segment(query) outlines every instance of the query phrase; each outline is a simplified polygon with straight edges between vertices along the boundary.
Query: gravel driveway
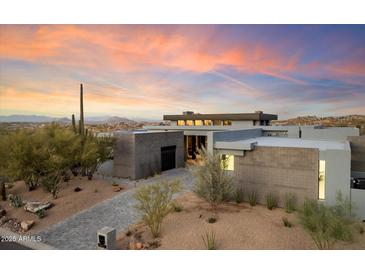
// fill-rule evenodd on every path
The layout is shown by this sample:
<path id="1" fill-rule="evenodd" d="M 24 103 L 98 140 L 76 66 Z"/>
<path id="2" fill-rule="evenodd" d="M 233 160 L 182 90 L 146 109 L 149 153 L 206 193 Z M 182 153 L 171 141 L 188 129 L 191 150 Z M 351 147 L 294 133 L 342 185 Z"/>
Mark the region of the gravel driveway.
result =
<path id="1" fill-rule="evenodd" d="M 81 249 L 95 249 L 97 244 L 96 237 L 97 231 L 105 226 L 116 228 L 117 232 L 125 229 L 130 225 L 139 220 L 138 214 L 134 208 L 135 201 L 133 197 L 135 189 L 130 189 L 119 194 L 110 199 L 104 201 L 74 215 L 36 234 L 42 236 L 42 241 L 58 249 L 74 250 Z M 138 184 L 150 184 L 155 183 L 162 179 L 169 179 L 180 178 L 185 191 L 191 188 L 192 182 L 192 178 L 188 170 L 182 168 L 162 172 L 161 176 L 149 178 L 145 180 L 140 180 Z"/>

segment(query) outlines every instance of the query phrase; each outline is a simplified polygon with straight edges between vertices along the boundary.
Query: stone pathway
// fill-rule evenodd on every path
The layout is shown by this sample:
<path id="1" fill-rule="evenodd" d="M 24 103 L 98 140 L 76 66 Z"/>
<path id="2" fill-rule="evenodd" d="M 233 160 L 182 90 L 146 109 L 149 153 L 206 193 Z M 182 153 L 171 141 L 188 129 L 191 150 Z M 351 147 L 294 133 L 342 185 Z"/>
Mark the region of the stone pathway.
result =
<path id="1" fill-rule="evenodd" d="M 130 189 L 119 194 L 110 199 L 104 201 L 74 215 L 36 234 L 42 237 L 41 241 L 58 249 L 69 249 L 73 250 L 86 249 L 95 249 L 97 244 L 96 237 L 97 231 L 105 226 L 116 228 L 117 232 L 125 229 L 130 225 L 139 220 L 139 216 L 134 207 L 135 201 L 133 197 L 135 189 Z M 158 176 L 139 181 L 137 185 L 155 183 L 162 179 L 170 179 L 179 178 L 182 183 L 184 191 L 189 190 L 192 184 L 192 178 L 188 170 L 182 168 L 167 171 Z"/>

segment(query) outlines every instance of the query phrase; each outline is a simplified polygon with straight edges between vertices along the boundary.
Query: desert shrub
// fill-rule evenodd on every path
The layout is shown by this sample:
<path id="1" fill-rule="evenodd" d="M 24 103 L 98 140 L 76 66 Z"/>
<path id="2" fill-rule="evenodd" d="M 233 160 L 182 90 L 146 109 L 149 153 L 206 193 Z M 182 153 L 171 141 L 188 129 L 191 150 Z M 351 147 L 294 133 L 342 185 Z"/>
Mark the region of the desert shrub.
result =
<path id="1" fill-rule="evenodd" d="M 285 227 L 290 227 L 288 228 L 292 227 L 292 225 L 290 221 L 287 219 L 289 218 L 283 217 L 282 220 Z"/>
<path id="2" fill-rule="evenodd" d="M 46 210 L 45 209 L 41 209 L 37 211 L 36 214 L 40 220 L 41 219 L 44 218 L 46 215 Z"/>
<path id="3" fill-rule="evenodd" d="M 244 198 L 244 192 L 242 187 L 241 186 L 237 186 L 239 187 L 236 187 L 234 194 L 234 199 L 237 204 L 241 204 L 239 203 L 243 202 Z"/>
<path id="4" fill-rule="evenodd" d="M 150 228 L 151 233 L 154 238 L 158 237 L 160 233 L 161 225 L 163 218 L 171 211 L 173 204 L 173 195 L 180 190 L 180 180 L 176 180 L 171 182 L 165 181 L 150 185 L 146 185 L 141 187 L 137 189 L 134 196 L 137 201 L 136 207 L 142 215 L 143 222 Z"/>
<path id="5" fill-rule="evenodd" d="M 271 193 L 269 193 L 265 196 L 266 200 L 266 205 L 269 210 L 271 210 L 277 207 L 278 203 L 278 200 L 276 195 L 270 192 Z"/>
<path id="6" fill-rule="evenodd" d="M 352 222 L 352 217 L 350 213 L 350 207 L 348 201 L 344 201 L 340 195 L 337 198 L 336 206 L 327 206 L 316 200 L 305 200 L 303 207 L 299 212 L 299 220 L 304 229 L 308 231 L 316 245 L 320 249 L 332 249 L 337 240 L 350 241 L 353 239 L 351 226 Z"/>
<path id="7" fill-rule="evenodd" d="M 59 190 L 60 190 L 61 176 L 58 172 L 54 172 L 49 174 L 47 174 L 43 179 L 42 177 L 41 183 L 43 187 L 44 190 L 52 194 L 52 196 L 55 200 L 58 196 Z"/>
<path id="8" fill-rule="evenodd" d="M 290 213 L 294 212 L 295 210 L 295 195 L 293 193 L 287 192 L 289 193 L 285 193 L 284 198 L 284 206 L 285 212 Z"/>
<path id="9" fill-rule="evenodd" d="M 208 223 L 215 223 L 217 220 L 217 218 L 213 216 L 208 218 Z"/>
<path id="10" fill-rule="evenodd" d="M 202 239 L 207 250 L 216 250 L 217 248 L 217 242 L 216 235 L 214 231 L 210 231 L 209 233 L 208 231 L 204 234 L 202 235 Z"/>
<path id="11" fill-rule="evenodd" d="M 196 164 L 191 167 L 191 171 L 194 176 L 194 185 L 193 190 L 196 195 L 201 198 L 208 202 L 213 210 L 216 210 L 217 206 L 222 203 L 230 200 L 232 192 L 233 187 L 232 182 L 233 178 L 229 175 L 225 169 L 228 165 L 228 158 L 222 159 L 220 155 L 216 153 L 210 154 L 203 148 L 200 152 L 202 159 L 201 164 Z"/>
<path id="12" fill-rule="evenodd" d="M 21 196 L 19 195 L 13 195 L 9 194 L 8 198 L 10 202 L 11 205 L 16 208 L 19 208 L 23 206 L 23 202 Z"/>
<path id="13" fill-rule="evenodd" d="M 258 198 L 258 194 L 256 190 L 252 190 L 248 192 L 248 196 L 247 196 L 250 206 L 255 206 L 257 203 Z"/>

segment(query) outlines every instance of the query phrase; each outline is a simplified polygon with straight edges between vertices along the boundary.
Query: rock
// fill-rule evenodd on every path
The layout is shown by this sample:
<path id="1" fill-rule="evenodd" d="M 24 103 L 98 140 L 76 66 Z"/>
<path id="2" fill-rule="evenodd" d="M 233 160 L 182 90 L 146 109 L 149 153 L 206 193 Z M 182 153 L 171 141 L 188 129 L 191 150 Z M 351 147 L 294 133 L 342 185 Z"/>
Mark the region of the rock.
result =
<path id="1" fill-rule="evenodd" d="M 54 205 L 50 202 L 45 202 L 47 203 L 41 202 L 27 202 L 24 207 L 25 210 L 30 212 L 35 213 L 38 211 L 43 209 L 46 210 L 52 207 Z"/>
<path id="2" fill-rule="evenodd" d="M 77 187 L 73 190 L 76 192 L 80 192 L 82 189 L 79 187 Z"/>
<path id="3" fill-rule="evenodd" d="M 113 186 L 113 191 L 116 192 L 120 192 L 123 188 L 120 186 Z"/>
<path id="4" fill-rule="evenodd" d="M 22 229 L 26 232 L 27 231 L 34 225 L 34 221 L 33 220 L 29 220 L 27 221 L 22 221 L 20 225 Z"/>
<path id="5" fill-rule="evenodd" d="M 135 249 L 138 250 L 142 249 L 143 248 L 143 244 L 139 242 L 138 241 L 135 245 Z"/>
<path id="6" fill-rule="evenodd" d="M 7 212 L 6 211 L 5 209 L 0 209 L 0 217 L 5 216 Z"/>
<path id="7" fill-rule="evenodd" d="M 9 221 L 9 217 L 5 216 L 4 216 L 0 218 L 0 226 L 1 226 L 7 222 Z"/>

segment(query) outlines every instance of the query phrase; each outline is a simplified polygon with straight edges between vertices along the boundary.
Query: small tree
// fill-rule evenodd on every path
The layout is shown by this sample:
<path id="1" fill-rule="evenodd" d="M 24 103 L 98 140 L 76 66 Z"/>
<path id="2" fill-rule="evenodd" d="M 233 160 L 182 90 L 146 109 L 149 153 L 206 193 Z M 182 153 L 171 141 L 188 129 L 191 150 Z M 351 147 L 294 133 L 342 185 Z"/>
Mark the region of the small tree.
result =
<path id="1" fill-rule="evenodd" d="M 337 198 L 337 203 L 333 206 L 327 206 L 316 200 L 305 200 L 303 207 L 299 212 L 299 220 L 304 229 L 308 231 L 316 245 L 320 249 L 332 249 L 337 240 L 348 241 L 352 240 L 352 230 L 351 226 L 352 222 L 352 218 L 350 212 L 350 203 L 343 200 L 341 195 L 339 194 Z"/>
<path id="2" fill-rule="evenodd" d="M 140 212 L 142 214 L 142 218 L 144 222 L 150 229 L 152 236 L 155 238 L 159 236 L 163 219 L 173 208 L 173 195 L 179 191 L 180 191 L 180 184 L 181 186 L 179 179 L 171 182 L 165 181 L 158 183 L 150 185 L 143 186 L 136 190 L 134 197 L 137 201 L 136 207 Z"/>
<path id="3" fill-rule="evenodd" d="M 227 173 L 226 169 L 228 166 L 228 158 L 222 158 L 220 154 L 214 153 L 213 154 L 209 153 L 203 148 L 199 152 L 202 158 L 202 163 L 194 165 L 191 169 L 193 175 L 195 180 L 193 190 L 199 197 L 207 201 L 210 205 L 213 211 L 215 211 L 218 205 L 224 202 L 229 201 L 231 196 L 232 196 L 233 186 L 232 182 L 233 178 Z"/>

